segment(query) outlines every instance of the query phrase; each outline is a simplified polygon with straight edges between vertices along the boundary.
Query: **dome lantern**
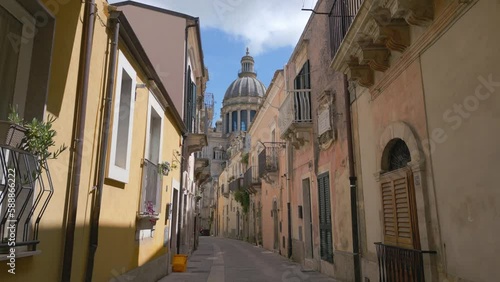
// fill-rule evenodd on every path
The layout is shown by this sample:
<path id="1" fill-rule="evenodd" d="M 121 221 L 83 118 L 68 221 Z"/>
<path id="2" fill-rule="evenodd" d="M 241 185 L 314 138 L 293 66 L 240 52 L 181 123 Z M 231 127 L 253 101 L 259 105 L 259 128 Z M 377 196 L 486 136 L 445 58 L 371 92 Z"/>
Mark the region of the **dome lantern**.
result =
<path id="1" fill-rule="evenodd" d="M 266 91 L 266 88 L 262 82 L 257 79 L 257 75 L 254 69 L 254 60 L 250 53 L 248 47 L 246 50 L 246 55 L 241 58 L 241 69 L 238 75 L 238 79 L 232 82 L 225 93 L 224 100 L 231 98 L 238 97 L 263 97 Z"/>

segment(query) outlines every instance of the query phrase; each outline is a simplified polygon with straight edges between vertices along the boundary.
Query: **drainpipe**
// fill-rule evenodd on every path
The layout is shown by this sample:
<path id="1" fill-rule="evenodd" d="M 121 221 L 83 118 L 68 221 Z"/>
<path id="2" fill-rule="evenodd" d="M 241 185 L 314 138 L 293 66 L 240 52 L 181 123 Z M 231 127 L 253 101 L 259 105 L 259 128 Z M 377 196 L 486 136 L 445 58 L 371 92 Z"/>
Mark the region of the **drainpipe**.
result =
<path id="1" fill-rule="evenodd" d="M 353 251 L 354 265 L 354 274 L 356 282 L 361 282 L 361 272 L 359 250 L 359 234 L 358 225 L 357 202 L 357 179 L 355 171 L 354 162 L 353 144 L 351 124 L 350 97 L 348 86 L 348 82 L 347 77 L 348 76 L 344 75 L 344 91 L 346 123 L 346 128 L 348 151 L 349 180 L 350 186 L 351 208 L 352 232 Z"/>
<path id="2" fill-rule="evenodd" d="M 288 167 L 287 175 L 286 175 L 288 194 L 287 208 L 288 228 L 288 258 L 292 258 L 292 228 L 291 207 L 291 185 L 293 185 L 292 173 L 293 169 L 293 151 L 292 146 L 291 148 L 289 144 L 287 144 L 288 156 L 289 156 Z"/>
<path id="3" fill-rule="evenodd" d="M 109 24 L 113 32 L 113 36 L 111 44 L 109 70 L 106 96 L 104 102 L 104 124 L 102 128 L 101 139 L 102 140 L 99 154 L 98 175 L 98 180 L 94 197 L 94 205 L 92 206 L 91 215 L 89 247 L 87 261 L 87 265 L 85 281 L 92 281 L 95 254 L 98 246 L 99 218 L 101 209 L 102 193 L 105 176 L 106 158 L 108 151 L 109 132 L 110 126 L 112 97 L 115 84 L 115 80 L 117 60 L 118 47 L 120 23 L 117 18 L 111 18 Z"/>
<path id="4" fill-rule="evenodd" d="M 80 96 L 77 108 L 78 114 L 75 121 L 76 130 L 75 135 L 74 153 L 72 163 L 71 181 L 72 187 L 69 193 L 68 216 L 66 228 L 63 259 L 62 274 L 61 278 L 63 282 L 69 282 L 71 279 L 71 273 L 73 253 L 74 240 L 80 183 L 82 162 L 84 136 L 85 128 L 87 102 L 88 94 L 90 65 L 91 59 L 96 10 L 95 5 L 95 0 L 90 0 L 85 2 L 85 7 L 84 30 L 82 34 L 82 39 L 79 75 L 79 80 Z"/>

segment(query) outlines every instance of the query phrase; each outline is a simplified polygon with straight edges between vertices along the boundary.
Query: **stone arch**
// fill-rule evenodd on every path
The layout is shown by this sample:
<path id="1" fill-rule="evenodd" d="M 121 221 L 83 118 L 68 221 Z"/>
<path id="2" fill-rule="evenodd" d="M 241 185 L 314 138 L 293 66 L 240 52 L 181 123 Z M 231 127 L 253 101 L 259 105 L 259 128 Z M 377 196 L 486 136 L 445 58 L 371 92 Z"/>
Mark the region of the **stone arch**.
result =
<path id="1" fill-rule="evenodd" d="M 418 167 L 422 168 L 425 162 L 425 157 L 417 140 L 416 136 L 410 126 L 403 122 L 396 122 L 387 126 L 384 130 L 380 136 L 379 145 L 379 156 L 377 159 L 377 170 L 381 173 L 388 171 L 386 166 L 388 159 L 388 152 L 398 139 L 404 141 L 410 152 L 411 161 L 408 165 L 412 167 Z"/>

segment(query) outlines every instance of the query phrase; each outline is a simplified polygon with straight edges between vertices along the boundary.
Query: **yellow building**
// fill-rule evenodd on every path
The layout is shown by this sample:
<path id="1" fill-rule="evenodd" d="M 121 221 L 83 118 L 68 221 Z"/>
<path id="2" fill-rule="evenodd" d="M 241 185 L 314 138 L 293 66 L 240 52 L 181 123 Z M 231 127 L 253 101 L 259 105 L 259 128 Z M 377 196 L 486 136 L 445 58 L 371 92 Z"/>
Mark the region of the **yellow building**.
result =
<path id="1" fill-rule="evenodd" d="M 177 110 L 165 85 L 158 75 L 135 33 L 123 13 L 108 5 L 106 1 L 65 1 L 9 0 L 0 2 L 0 31 L 2 71 L 1 77 L 0 120 L 6 120 L 10 105 L 17 105 L 19 113 L 27 122 L 34 117 L 47 121 L 51 115 L 57 118 L 51 127 L 58 132 L 54 139 L 56 145 L 66 144 L 69 148 L 55 159 L 48 161 L 48 169 L 43 171 L 42 176 L 25 187 L 17 184 L 16 206 L 15 213 L 23 224 L 18 223 L 14 261 L 6 241 L 0 244 L 0 281 L 106 281 L 125 278 L 129 281 L 156 281 L 168 273 L 172 239 L 178 235 L 179 201 L 181 190 L 181 172 L 189 165 L 183 164 L 182 156 L 191 154 L 198 146 L 191 145 L 201 136 L 190 139 L 181 114 Z M 1 141 L 0 146 L 0 175 L 6 176 L 9 164 L 34 157 Z M 0 217 L 8 218 L 6 180 L 0 183 Z M 208 75 L 204 70 L 202 77 L 196 77 L 197 95 L 202 97 Z M 2 239 L 10 237 L 5 221 L 1 221 Z M 26 165 L 16 166 L 20 173 L 30 170 Z M 203 57 L 197 55 L 195 64 L 203 66 Z M 0 130 L 0 141 L 7 137 Z M 183 144 L 192 144 L 183 151 Z"/>

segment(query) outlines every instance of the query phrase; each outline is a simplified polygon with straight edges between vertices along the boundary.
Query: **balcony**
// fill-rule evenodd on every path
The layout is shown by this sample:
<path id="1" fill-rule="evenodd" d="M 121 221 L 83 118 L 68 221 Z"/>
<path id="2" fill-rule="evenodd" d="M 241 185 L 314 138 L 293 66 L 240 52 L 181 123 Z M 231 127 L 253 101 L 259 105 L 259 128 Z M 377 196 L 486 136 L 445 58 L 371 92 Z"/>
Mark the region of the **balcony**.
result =
<path id="1" fill-rule="evenodd" d="M 234 192 L 238 190 L 243 187 L 243 183 L 244 179 L 242 178 L 237 178 L 233 180 L 229 183 L 229 191 Z"/>
<path id="2" fill-rule="evenodd" d="M 434 2 L 430 0 L 412 1 L 408 0 L 372 1 L 352 0 L 335 0 L 330 20 L 331 28 L 330 34 L 333 59 L 330 66 L 335 70 L 347 74 L 349 80 L 356 81 L 361 87 L 370 88 L 372 95 L 376 95 L 386 89 L 392 80 L 400 75 L 407 62 L 411 62 L 420 55 L 422 51 L 440 33 L 435 29 L 428 28 L 434 20 Z M 450 6 L 449 15 L 459 17 L 461 9 L 465 9 L 464 5 L 457 4 Z M 443 17 L 440 23 L 435 22 L 435 25 L 445 28 L 447 22 L 453 21 L 452 17 Z M 415 34 L 409 34 L 412 26 L 418 27 L 419 32 Z"/>
<path id="3" fill-rule="evenodd" d="M 271 142 L 267 142 L 269 143 L 264 143 L 265 147 L 258 155 L 258 173 L 259 177 L 263 179 L 266 183 L 273 184 L 277 177 L 279 166 L 279 158 L 278 151 L 283 147 L 284 143 Z"/>
<path id="4" fill-rule="evenodd" d="M 229 196 L 229 190 L 223 183 L 220 187 L 221 194 L 226 198 L 230 197 Z"/>
<path id="5" fill-rule="evenodd" d="M 188 156 L 195 152 L 201 151 L 204 147 L 208 145 L 207 136 L 204 134 L 197 134 L 189 133 L 184 140 L 186 148 L 187 154 Z"/>
<path id="6" fill-rule="evenodd" d="M 343 40 L 346 34 L 362 4 L 365 0 L 335 0 L 329 16 L 330 36 L 330 43 L 331 47 L 332 57 L 334 56 L 340 47 Z"/>
<path id="7" fill-rule="evenodd" d="M 54 192 L 50 171 L 47 162 L 41 164 L 37 157 L 25 151 L 8 146 L 0 145 L 0 260 L 7 259 L 5 254 L 11 247 L 14 241 L 17 257 L 31 255 L 37 252 L 36 248 L 39 242 L 38 236 L 39 230 L 39 224 Z M 15 203 L 15 207 L 12 209 L 7 205 Z"/>
<path id="8" fill-rule="evenodd" d="M 194 161 L 194 172 L 195 178 L 199 178 L 205 171 L 205 169 L 210 167 L 210 161 L 207 157 L 206 159 L 202 154 L 197 154 Z"/>
<path id="9" fill-rule="evenodd" d="M 376 247 L 379 269 L 379 281 L 383 282 L 390 281 L 416 281 L 421 282 L 425 281 L 424 269 L 423 254 L 436 254 L 436 251 L 426 251 L 402 248 L 400 247 L 385 245 L 379 242 L 380 243 L 375 243 Z"/>
<path id="10" fill-rule="evenodd" d="M 281 133 L 281 139 L 291 141 L 292 145 L 297 149 L 310 139 L 312 128 L 311 96 L 311 91 L 306 89 L 302 90 L 296 90 L 290 91 L 279 109 L 279 129 Z"/>
<path id="11" fill-rule="evenodd" d="M 261 182 L 259 177 L 258 176 L 258 167 L 254 166 L 252 167 L 251 167 L 245 172 L 244 177 L 244 186 L 247 191 L 249 194 L 253 194 L 257 192 L 260 188 L 261 186 Z"/>

